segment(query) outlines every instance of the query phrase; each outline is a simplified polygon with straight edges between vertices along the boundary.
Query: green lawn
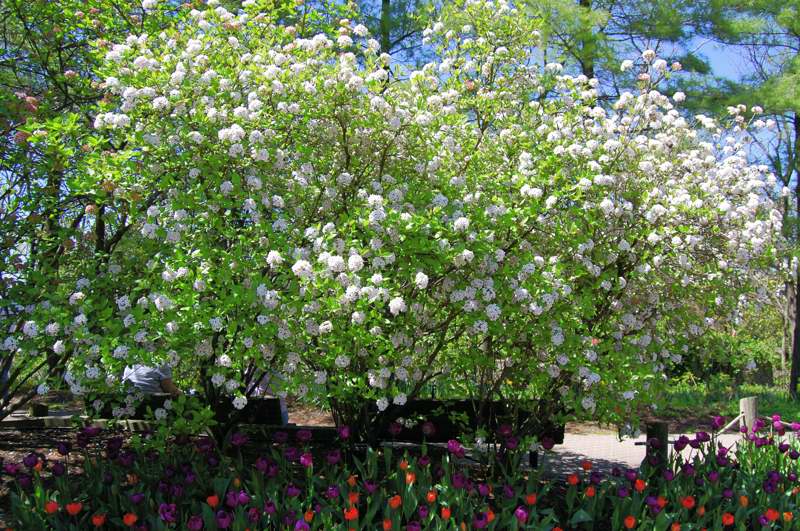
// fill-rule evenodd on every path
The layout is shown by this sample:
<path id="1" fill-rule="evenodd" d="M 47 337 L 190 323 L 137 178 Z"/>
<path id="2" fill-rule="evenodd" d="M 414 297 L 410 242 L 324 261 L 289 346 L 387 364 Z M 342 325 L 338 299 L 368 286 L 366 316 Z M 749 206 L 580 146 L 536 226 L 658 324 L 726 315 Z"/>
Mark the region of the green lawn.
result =
<path id="1" fill-rule="evenodd" d="M 700 419 L 709 418 L 714 415 L 722 415 L 728 418 L 732 418 L 738 415 L 739 398 L 758 396 L 758 411 L 760 415 L 766 416 L 778 414 L 786 421 L 800 421 L 800 400 L 796 401 L 792 400 L 785 389 L 772 386 L 749 384 L 734 385 L 716 381 L 712 382 L 681 383 L 674 385 L 668 395 L 666 404 L 660 412 L 659 417 L 678 420 L 688 418 Z"/>

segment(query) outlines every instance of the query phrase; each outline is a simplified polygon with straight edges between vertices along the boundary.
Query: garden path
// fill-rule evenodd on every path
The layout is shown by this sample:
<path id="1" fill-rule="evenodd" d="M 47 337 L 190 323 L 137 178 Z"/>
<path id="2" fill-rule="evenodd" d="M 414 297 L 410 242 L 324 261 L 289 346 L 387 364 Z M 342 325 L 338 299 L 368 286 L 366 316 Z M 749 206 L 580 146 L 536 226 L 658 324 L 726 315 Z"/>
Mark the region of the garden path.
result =
<path id="1" fill-rule="evenodd" d="M 556 475 L 562 475 L 580 470 L 581 463 L 585 460 L 591 461 L 595 470 L 609 474 L 613 467 L 628 468 L 638 468 L 645 456 L 645 446 L 635 444 L 646 441 L 645 435 L 635 438 L 627 438 L 620 441 L 615 431 L 600 429 L 587 429 L 582 425 L 573 427 L 568 425 L 563 444 L 555 446 L 551 457 L 545 457 L 542 464 L 545 470 Z M 738 433 L 731 432 L 720 435 L 719 441 L 727 447 L 734 445 L 741 437 Z M 681 434 L 670 434 L 670 440 L 676 439 Z M 693 432 L 687 434 L 690 438 L 694 436 Z"/>

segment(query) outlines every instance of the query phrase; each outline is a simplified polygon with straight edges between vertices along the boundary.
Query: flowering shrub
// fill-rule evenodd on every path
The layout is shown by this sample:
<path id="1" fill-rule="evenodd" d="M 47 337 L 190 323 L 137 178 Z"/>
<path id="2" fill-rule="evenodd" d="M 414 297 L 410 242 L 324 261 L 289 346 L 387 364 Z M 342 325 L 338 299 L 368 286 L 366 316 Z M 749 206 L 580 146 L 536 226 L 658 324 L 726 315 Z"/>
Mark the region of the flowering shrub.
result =
<path id="1" fill-rule="evenodd" d="M 719 446 L 707 432 L 677 439 L 674 455 L 664 467 L 647 465 L 640 471 L 615 469 L 606 477 L 587 462 L 564 479 L 547 479 L 520 466 L 523 453 L 506 425 L 499 430 L 500 446 L 465 461 L 466 449 L 454 439 L 444 448 L 422 446 L 418 453 L 396 453 L 390 447 L 358 453 L 346 444 L 319 447 L 311 432 L 300 430 L 293 436 L 276 431 L 265 451 L 245 459 L 248 437 L 240 432 L 231 437 L 232 458 L 220 453 L 212 439 L 181 440 L 164 451 L 125 448 L 122 439 L 112 438 L 96 452 L 86 452 L 82 472 L 70 474 L 70 448 L 62 444 L 58 450 L 64 459 L 49 460 L 32 453 L 20 465 L 6 464 L 3 470 L 17 482 L 11 513 L 22 529 L 82 529 L 107 526 L 152 529 L 182 528 L 191 529 L 456 529 L 542 529 L 608 527 L 615 529 L 687 529 L 758 528 L 800 517 L 797 459 L 800 455 L 794 433 L 800 424 L 786 427 L 776 419 L 774 428 L 759 423 L 734 450 Z M 78 436 L 78 445 L 85 449 L 99 430 L 88 428 Z M 350 431 L 340 428 L 340 443 L 346 443 Z"/>
<path id="2" fill-rule="evenodd" d="M 701 115 L 691 122 L 679 114 L 680 93 L 670 98 L 655 89 L 669 69 L 648 50 L 638 62 L 641 85 L 636 93 L 624 92 L 610 110 L 598 105 L 595 80 L 564 75 L 558 64 L 534 65 L 529 50 L 537 44 L 536 22 L 504 2 L 453 1 L 425 36 L 437 58 L 414 72 L 395 66 L 364 27 L 343 19 L 335 32 L 311 34 L 306 26 L 282 24 L 278 13 L 258 11 L 251 1 L 236 15 L 210 1 L 206 10 L 193 10 L 185 23 L 155 35 L 132 35 L 111 49 L 101 73 L 108 94 L 95 120 L 97 146 L 106 149 L 87 167 L 99 203 L 125 203 L 127 251 L 111 255 L 98 280 L 83 278 L 68 299 L 37 309 L 4 339 L 5 348 L 74 350 L 74 363 L 66 377 L 73 391 L 116 389 L 122 366 L 133 363 L 170 363 L 212 403 L 229 399 L 237 408 L 263 389 L 266 375 L 276 392 L 323 393 L 331 402 L 337 422 L 355 424 L 369 399 L 380 411 L 418 395 L 427 383 L 465 373 L 464 386 L 479 381 L 481 397 L 541 398 L 560 407 L 542 406 L 542 417 L 563 409 L 620 423 L 635 414 L 637 403 L 652 401 L 667 364 L 680 360 L 691 338 L 744 305 L 750 275 L 772 256 L 781 221 L 768 193 L 776 179 L 746 160 L 746 112 L 735 108 L 730 130 Z"/>

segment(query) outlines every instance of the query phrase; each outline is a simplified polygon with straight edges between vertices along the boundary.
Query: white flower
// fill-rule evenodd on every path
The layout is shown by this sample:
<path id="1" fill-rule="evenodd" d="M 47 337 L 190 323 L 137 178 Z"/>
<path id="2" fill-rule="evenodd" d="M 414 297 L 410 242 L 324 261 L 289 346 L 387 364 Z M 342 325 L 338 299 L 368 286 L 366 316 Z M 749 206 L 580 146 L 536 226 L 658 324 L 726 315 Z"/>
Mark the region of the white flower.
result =
<path id="1" fill-rule="evenodd" d="M 222 319 L 218 317 L 214 317 L 214 318 L 209 319 L 209 324 L 211 327 L 213 331 L 217 332 L 221 331 L 223 327 L 223 323 Z"/>
<path id="2" fill-rule="evenodd" d="M 678 103 L 685 101 L 686 97 L 685 93 L 678 91 L 673 96 L 673 100 Z"/>
<path id="3" fill-rule="evenodd" d="M 458 217 L 454 222 L 453 226 L 455 231 L 460 232 L 465 232 L 469 227 L 469 219 L 465 217 Z"/>
<path id="4" fill-rule="evenodd" d="M 59 340 L 54 343 L 52 347 L 53 351 L 57 354 L 63 354 L 66 350 L 63 340 Z"/>
<path id="5" fill-rule="evenodd" d="M 37 336 L 39 332 L 38 326 L 36 322 L 32 321 L 26 321 L 23 326 L 23 333 L 27 336 L 32 338 Z"/>
<path id="6" fill-rule="evenodd" d="M 211 381 L 214 386 L 218 387 L 224 383 L 225 379 L 224 375 L 220 373 L 216 373 L 211 376 Z"/>
<path id="7" fill-rule="evenodd" d="M 348 257 L 348 269 L 353 272 L 358 272 L 363 268 L 364 264 L 364 260 L 359 254 L 353 254 Z"/>
<path id="8" fill-rule="evenodd" d="M 154 415 L 156 420 L 162 420 L 166 418 L 167 416 L 167 411 L 163 408 L 159 407 L 154 410 Z"/>
<path id="9" fill-rule="evenodd" d="M 266 261 L 269 266 L 274 269 L 282 264 L 284 260 L 280 253 L 272 249 L 268 254 Z"/>
<path id="10" fill-rule="evenodd" d="M 312 266 L 308 261 L 304 260 L 298 260 L 292 267 L 292 271 L 296 276 L 300 278 L 311 279 L 313 276 L 313 270 Z"/>
<path id="11" fill-rule="evenodd" d="M 349 366 L 350 364 L 350 359 L 348 356 L 344 355 L 340 355 L 336 357 L 335 362 L 337 366 L 341 368 L 345 368 Z"/>
<path id="12" fill-rule="evenodd" d="M 402 406 L 403 405 L 407 402 L 407 397 L 405 394 L 401 393 L 394 397 L 393 402 L 394 404 Z"/>
<path id="13" fill-rule="evenodd" d="M 592 396 L 587 396 L 582 399 L 581 403 L 582 407 L 588 411 L 588 412 L 593 413 L 596 407 L 596 404 Z"/>
<path id="14" fill-rule="evenodd" d="M 247 399 L 242 396 L 238 396 L 233 399 L 232 403 L 234 407 L 238 410 L 240 410 L 244 408 L 247 403 Z"/>
<path id="15" fill-rule="evenodd" d="M 634 62 L 631 60 L 625 60 L 621 62 L 620 69 L 623 73 L 624 72 L 630 69 L 634 66 Z"/>
<path id="16" fill-rule="evenodd" d="M 231 358 L 226 354 L 222 354 L 224 355 L 219 356 L 217 360 L 217 365 L 224 367 L 231 367 L 232 363 L 232 362 Z"/>
<path id="17" fill-rule="evenodd" d="M 485 311 L 487 318 L 491 321 L 495 321 L 499 318 L 501 314 L 501 310 L 499 306 L 495 304 L 491 304 L 486 307 Z"/>
<path id="18" fill-rule="evenodd" d="M 426 274 L 422 272 L 418 272 L 415 277 L 415 284 L 418 289 L 423 290 L 427 288 L 429 280 L 429 278 Z"/>
<path id="19" fill-rule="evenodd" d="M 127 347 L 123 345 L 118 345 L 114 350 L 112 356 L 116 359 L 123 359 L 127 356 L 128 352 L 128 348 Z"/>
<path id="20" fill-rule="evenodd" d="M 389 301 L 389 309 L 392 315 L 397 316 L 400 312 L 405 312 L 407 308 L 404 300 L 400 297 L 396 297 Z"/>
<path id="21" fill-rule="evenodd" d="M 37 387 L 37 393 L 40 395 L 44 395 L 48 393 L 50 389 L 48 385 L 49 384 L 43 383 Z"/>
<path id="22" fill-rule="evenodd" d="M 382 397 L 376 401 L 376 405 L 379 411 L 381 412 L 385 411 L 388 407 L 389 403 L 388 399 L 384 397 Z"/>
<path id="23" fill-rule="evenodd" d="M 325 321 L 319 324 L 319 333 L 322 334 L 326 334 L 331 332 L 333 328 L 332 322 L 330 321 Z"/>

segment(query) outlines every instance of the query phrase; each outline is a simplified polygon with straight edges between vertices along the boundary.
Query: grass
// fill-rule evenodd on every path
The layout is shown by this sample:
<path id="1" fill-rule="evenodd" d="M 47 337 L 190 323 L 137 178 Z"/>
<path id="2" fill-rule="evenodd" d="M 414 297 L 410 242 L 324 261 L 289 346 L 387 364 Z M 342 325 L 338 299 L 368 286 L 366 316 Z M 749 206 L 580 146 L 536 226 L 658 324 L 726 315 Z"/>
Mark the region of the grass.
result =
<path id="1" fill-rule="evenodd" d="M 777 414 L 787 421 L 800 421 L 800 400 L 793 400 L 786 389 L 773 386 L 750 384 L 737 385 L 720 379 L 710 382 L 682 382 L 673 386 L 667 397 L 666 403 L 658 416 L 665 420 L 708 419 L 714 415 L 721 415 L 731 419 L 739 415 L 739 398 L 758 396 L 758 414 L 765 416 Z"/>

